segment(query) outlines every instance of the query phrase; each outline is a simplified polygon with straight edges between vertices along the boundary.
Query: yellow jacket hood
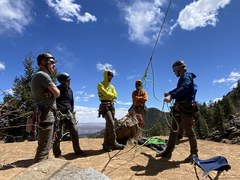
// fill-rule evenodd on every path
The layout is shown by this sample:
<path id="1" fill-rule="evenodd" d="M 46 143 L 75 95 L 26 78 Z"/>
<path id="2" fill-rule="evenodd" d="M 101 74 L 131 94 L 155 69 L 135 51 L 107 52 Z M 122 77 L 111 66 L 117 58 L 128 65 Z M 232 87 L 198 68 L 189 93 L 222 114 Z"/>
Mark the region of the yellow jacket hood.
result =
<path id="1" fill-rule="evenodd" d="M 104 80 L 98 84 L 98 88 L 97 86 L 98 92 L 99 100 L 111 100 L 109 101 L 116 99 L 117 97 L 117 93 L 114 87 L 108 80 L 108 73 L 112 71 L 109 70 L 105 70 L 103 74 L 104 78 Z"/>

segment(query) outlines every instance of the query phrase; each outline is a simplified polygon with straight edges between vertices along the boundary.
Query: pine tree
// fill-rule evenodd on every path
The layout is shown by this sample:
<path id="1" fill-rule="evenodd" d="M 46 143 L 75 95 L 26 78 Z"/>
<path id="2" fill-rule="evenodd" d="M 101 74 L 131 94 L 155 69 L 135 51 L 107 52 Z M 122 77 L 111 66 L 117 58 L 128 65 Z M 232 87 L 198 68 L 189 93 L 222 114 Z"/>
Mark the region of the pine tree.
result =
<path id="1" fill-rule="evenodd" d="M 6 94 L 3 99 L 4 99 L 4 104 L 8 105 L 9 117 L 8 115 L 5 119 L 6 123 L 6 127 L 8 127 L 5 133 L 6 135 L 5 142 L 10 142 L 17 141 L 22 139 L 22 136 L 25 131 L 25 127 L 27 119 L 30 115 L 32 110 L 32 102 L 30 86 L 31 80 L 34 73 L 35 73 L 36 69 L 33 68 L 33 56 L 31 52 L 29 52 L 25 57 L 24 62 L 23 60 L 24 70 L 24 75 L 15 78 L 12 90 L 13 90 L 13 95 L 8 95 Z"/>
<path id="2" fill-rule="evenodd" d="M 195 116 L 195 130 L 198 138 L 203 139 L 204 139 L 208 136 L 209 132 L 209 131 L 206 121 L 203 117 L 201 113 L 199 111 Z"/>
<path id="3" fill-rule="evenodd" d="M 222 106 L 225 117 L 227 117 L 227 116 L 232 114 L 233 113 L 234 107 L 232 102 L 230 98 L 231 97 L 224 97 L 221 104 L 222 104 Z"/>
<path id="4" fill-rule="evenodd" d="M 25 57 L 24 62 L 23 60 L 24 70 L 24 75 L 19 76 L 21 77 L 16 77 L 14 81 L 13 88 L 14 95 L 13 96 L 17 99 L 18 105 L 17 103 L 18 108 L 22 107 L 25 111 L 29 111 L 32 110 L 32 101 L 30 85 L 32 77 L 36 70 L 36 67 L 34 70 L 33 65 L 33 56 L 31 52 L 29 52 Z"/>
<path id="5" fill-rule="evenodd" d="M 216 104 L 213 111 L 214 121 L 215 126 L 218 130 L 223 131 L 224 129 L 224 113 L 220 104 L 218 104 L 220 103 Z"/>

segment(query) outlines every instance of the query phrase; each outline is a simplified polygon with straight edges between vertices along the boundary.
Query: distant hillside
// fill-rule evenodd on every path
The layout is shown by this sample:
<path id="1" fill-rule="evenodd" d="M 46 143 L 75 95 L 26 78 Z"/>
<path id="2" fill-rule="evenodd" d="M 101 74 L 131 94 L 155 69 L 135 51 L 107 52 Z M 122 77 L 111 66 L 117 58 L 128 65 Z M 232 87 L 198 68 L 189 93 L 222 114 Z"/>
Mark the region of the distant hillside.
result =
<path id="1" fill-rule="evenodd" d="M 156 108 L 148 108 L 148 109 L 144 122 L 144 132 L 143 132 L 145 136 L 152 136 L 167 135 L 168 133 L 169 128 L 168 126 L 168 122 L 171 121 L 169 114 L 170 113 L 163 112 Z"/>
<path id="2" fill-rule="evenodd" d="M 96 133 L 104 129 L 105 127 L 105 123 L 78 123 L 78 129 L 79 137 L 91 137 L 91 135 Z"/>
<path id="3" fill-rule="evenodd" d="M 205 103 L 199 105 L 199 110 L 196 116 L 195 128 L 199 139 L 208 139 L 219 142 L 224 142 L 229 143 L 240 144 L 240 137 L 239 139 L 240 133 L 240 82 L 239 80 L 236 88 L 235 88 L 226 95 L 222 97 L 222 99 L 216 102 L 213 102 L 208 105 Z"/>
<path id="4" fill-rule="evenodd" d="M 169 116 L 169 112 L 165 114 L 156 108 L 149 108 L 144 121 L 143 134 L 143 135 L 147 137 L 150 136 L 167 135 L 168 131 L 169 127 L 168 129 L 167 123 L 168 122 L 165 122 L 170 120 Z M 104 130 L 106 129 L 102 129 L 102 130 L 92 134 L 87 135 L 86 137 L 95 138 L 103 138 L 104 136 Z"/>

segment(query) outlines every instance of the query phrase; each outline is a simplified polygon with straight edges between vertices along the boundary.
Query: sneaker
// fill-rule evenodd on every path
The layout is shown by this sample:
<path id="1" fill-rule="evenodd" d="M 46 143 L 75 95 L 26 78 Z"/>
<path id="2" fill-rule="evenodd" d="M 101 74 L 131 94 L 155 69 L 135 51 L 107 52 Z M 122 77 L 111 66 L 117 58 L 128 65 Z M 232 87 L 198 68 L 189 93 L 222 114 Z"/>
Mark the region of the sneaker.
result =
<path id="1" fill-rule="evenodd" d="M 172 157 L 172 153 L 171 152 L 163 151 L 156 155 L 158 157 L 167 158 L 165 159 L 170 159 Z"/>
<path id="2" fill-rule="evenodd" d="M 197 156 L 198 158 L 198 155 L 196 154 L 191 154 L 186 158 L 185 158 L 184 162 L 189 162 L 193 163 L 193 156 Z"/>

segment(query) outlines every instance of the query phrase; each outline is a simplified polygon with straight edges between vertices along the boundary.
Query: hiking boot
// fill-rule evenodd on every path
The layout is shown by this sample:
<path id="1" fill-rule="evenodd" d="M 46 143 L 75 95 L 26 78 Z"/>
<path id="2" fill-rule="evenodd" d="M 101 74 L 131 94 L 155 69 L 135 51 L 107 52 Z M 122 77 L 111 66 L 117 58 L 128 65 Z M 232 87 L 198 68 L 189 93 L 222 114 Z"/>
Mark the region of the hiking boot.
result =
<path id="1" fill-rule="evenodd" d="M 54 157 L 56 158 L 64 160 L 66 159 L 61 155 L 57 156 Z"/>
<path id="2" fill-rule="evenodd" d="M 111 152 L 113 149 L 114 148 L 106 145 L 103 145 L 103 150 L 107 152 Z"/>
<path id="3" fill-rule="evenodd" d="M 82 150 L 75 152 L 75 155 L 80 156 L 87 156 L 87 154 Z"/>
<path id="4" fill-rule="evenodd" d="M 183 139 L 183 135 L 182 134 L 178 134 L 178 135 L 177 139 L 179 140 Z"/>
<path id="5" fill-rule="evenodd" d="M 185 158 L 184 162 L 189 163 L 187 162 L 192 163 L 193 163 L 193 156 L 197 156 L 198 158 L 198 155 L 196 154 L 191 154 L 186 158 Z"/>
<path id="6" fill-rule="evenodd" d="M 161 152 L 155 156 L 160 157 L 167 159 L 170 159 L 172 157 L 172 153 L 167 151 L 162 151 L 164 152 Z"/>
<path id="7" fill-rule="evenodd" d="M 117 143 L 116 143 L 113 148 L 115 150 L 121 150 L 125 148 L 125 145 Z"/>

